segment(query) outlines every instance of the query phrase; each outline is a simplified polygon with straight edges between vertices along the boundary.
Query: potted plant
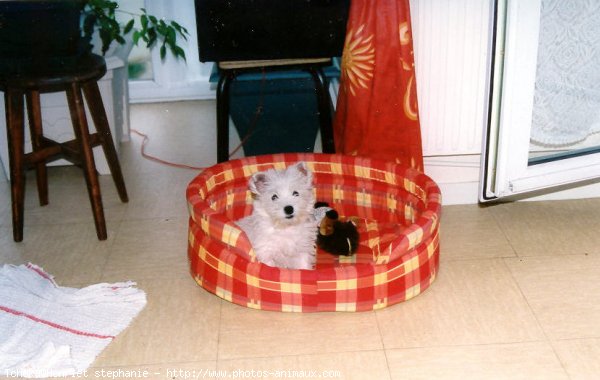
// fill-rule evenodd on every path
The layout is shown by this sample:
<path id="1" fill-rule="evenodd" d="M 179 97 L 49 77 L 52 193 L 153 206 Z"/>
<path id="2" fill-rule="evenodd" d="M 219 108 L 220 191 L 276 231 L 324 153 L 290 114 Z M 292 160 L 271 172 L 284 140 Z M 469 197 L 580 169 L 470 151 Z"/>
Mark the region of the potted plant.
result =
<path id="1" fill-rule="evenodd" d="M 83 15 L 82 30 L 84 39 L 90 42 L 96 30 L 101 41 L 101 53 L 105 55 L 112 43 L 116 42 L 122 45 L 126 43 L 125 39 L 130 33 L 133 44 L 137 45 L 140 41 L 144 42 L 149 50 L 159 45 L 161 59 L 165 59 L 168 51 L 176 58 L 186 59 L 184 50 L 176 43 L 179 36 L 187 41 L 188 30 L 175 21 L 166 21 L 148 13 L 145 8 L 141 8 L 139 14 L 132 13 L 119 10 L 118 2 L 111 0 L 85 0 L 82 15 Z M 123 25 L 117 21 L 116 16 L 118 11 L 129 16 L 129 20 Z"/>

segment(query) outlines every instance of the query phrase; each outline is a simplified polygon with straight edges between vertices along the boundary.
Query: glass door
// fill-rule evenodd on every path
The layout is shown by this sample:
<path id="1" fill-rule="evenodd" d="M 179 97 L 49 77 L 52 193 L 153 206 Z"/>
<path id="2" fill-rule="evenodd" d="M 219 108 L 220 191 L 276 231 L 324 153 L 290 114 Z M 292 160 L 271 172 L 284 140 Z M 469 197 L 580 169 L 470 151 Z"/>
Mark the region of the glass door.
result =
<path id="1" fill-rule="evenodd" d="M 492 42 L 489 121 L 487 138 L 484 147 L 483 176 L 481 197 L 483 201 L 600 178 L 600 2 L 593 0 L 562 1 L 558 0 L 498 0 L 496 4 L 494 35 Z"/>

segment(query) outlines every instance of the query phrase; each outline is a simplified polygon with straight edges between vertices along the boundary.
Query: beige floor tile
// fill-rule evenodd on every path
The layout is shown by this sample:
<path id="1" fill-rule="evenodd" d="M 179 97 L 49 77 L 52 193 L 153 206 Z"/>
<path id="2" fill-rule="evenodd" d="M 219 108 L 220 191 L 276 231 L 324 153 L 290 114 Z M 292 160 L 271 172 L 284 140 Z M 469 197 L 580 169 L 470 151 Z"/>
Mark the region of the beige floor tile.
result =
<path id="1" fill-rule="evenodd" d="M 364 350 L 375 350 L 383 348 L 374 312 L 356 313 L 285 313 L 261 311 L 250 309 L 224 302 L 221 317 L 219 352 L 219 360 L 275 356 L 319 354 Z"/>
<path id="2" fill-rule="evenodd" d="M 10 185 L 7 181 L 3 180 L 3 173 L 0 167 L 0 227 L 12 227 L 11 216 L 11 196 Z"/>
<path id="3" fill-rule="evenodd" d="M 122 143 L 120 157 L 125 180 L 127 184 L 133 180 L 141 180 L 147 175 L 162 175 L 170 172 L 172 168 L 157 162 L 145 159 L 141 155 L 142 138 L 132 133 L 130 141 Z"/>
<path id="4" fill-rule="evenodd" d="M 592 253 L 600 253 L 600 235 L 596 232 L 600 230 L 600 199 L 584 199 L 582 200 L 531 202 L 521 202 L 496 205 L 489 208 L 519 256 L 556 255 Z"/>
<path id="5" fill-rule="evenodd" d="M 133 178 L 129 183 L 130 199 L 123 217 L 124 220 L 133 220 L 154 218 L 161 217 L 179 217 L 188 216 L 187 206 L 186 191 L 188 184 L 198 173 L 190 170 L 185 170 L 172 168 L 160 175 L 148 174 L 142 178 L 137 179 Z"/>
<path id="6" fill-rule="evenodd" d="M 599 279 L 600 267 L 600 255 L 569 255 L 565 256 L 531 257 L 519 259 L 505 259 L 514 277 L 548 337 L 552 339 L 566 339 L 600 337 L 600 283 Z"/>
<path id="7" fill-rule="evenodd" d="M 544 338 L 532 312 L 501 259 L 494 260 L 477 260 L 449 261 L 441 265 L 438 277 L 428 290 L 411 300 L 377 312 L 377 317 L 386 349 L 395 348 L 504 343 L 539 340 Z"/>
<path id="8" fill-rule="evenodd" d="M 26 263 L 32 259 L 33 255 L 27 253 L 23 244 L 15 242 L 14 243 L 12 227 L 0 227 L 0 264 L 12 264 L 17 265 Z M 24 233 L 27 237 L 28 229 L 24 229 Z"/>
<path id="9" fill-rule="evenodd" d="M 147 135 L 146 152 L 151 155 L 172 162 L 198 167 L 213 166 L 216 162 L 216 103 L 213 99 L 208 101 L 178 102 L 172 102 L 160 104 L 138 104 L 131 108 L 131 123 L 135 129 Z M 231 152 L 239 146 L 240 138 L 232 122 L 229 129 L 229 147 Z M 157 166 L 137 160 L 138 161 L 125 163 L 129 170 L 131 164 L 137 166 L 139 170 L 144 171 L 153 170 Z M 133 133 L 132 141 L 136 143 L 141 142 L 141 138 Z M 241 149 L 231 158 L 238 158 L 243 157 L 243 150 Z"/>
<path id="10" fill-rule="evenodd" d="M 125 277 L 137 280 L 160 278 L 189 278 L 189 272 L 187 254 L 187 218 L 162 218 L 160 219 L 146 219 L 130 221 L 123 221 L 121 225 L 105 267 L 105 274 L 102 278 L 103 281 L 120 281 Z"/>
<path id="11" fill-rule="evenodd" d="M 512 344 L 425 348 L 387 350 L 387 357 L 392 378 L 400 380 L 408 379 L 415 380 L 446 379 L 475 380 L 508 379 L 512 380 L 519 379 L 527 380 L 532 379 L 569 379 L 566 373 L 551 347 L 548 343 L 541 343 L 534 342 Z"/>
<path id="12" fill-rule="evenodd" d="M 562 340 L 553 342 L 554 348 L 571 379 L 575 380 L 592 379 L 597 379 L 600 374 L 600 339 L 580 339 L 576 340 Z"/>
<path id="13" fill-rule="evenodd" d="M 203 150 L 193 151 L 179 157 L 174 154 L 164 154 L 154 146 L 163 144 L 160 138 L 157 138 L 155 133 L 151 131 L 143 131 L 147 138 L 145 153 L 151 158 L 146 158 L 142 157 L 142 145 L 144 138 L 136 134 L 132 134 L 131 140 L 122 145 L 124 148 L 121 153 L 123 170 L 126 181 L 131 177 L 138 178 L 144 178 L 149 175 L 152 176 L 169 176 L 174 170 L 185 171 L 192 173 L 198 172 L 204 168 L 215 164 L 216 158 L 216 146 L 214 141 L 212 142 L 213 146 L 210 152 Z M 170 149 L 176 152 L 179 148 L 182 152 L 189 151 L 185 146 L 190 142 L 183 141 L 174 144 L 175 148 L 171 147 Z M 202 137 L 188 136 L 188 141 L 207 141 Z"/>
<path id="14" fill-rule="evenodd" d="M 12 242 L 12 229 L 3 229 L 11 234 L 0 238 L 1 256 L 5 263 L 20 264 L 31 262 L 40 266 L 55 277 L 59 285 L 66 286 L 88 285 L 99 281 L 117 231 L 111 227 L 121 222 L 116 222 L 108 227 L 108 239 L 104 241 L 98 240 L 93 222 L 89 223 L 71 224 L 36 225 L 24 229 L 24 241 L 18 243 Z"/>
<path id="15" fill-rule="evenodd" d="M 137 366 L 147 364 L 163 364 L 217 360 L 217 349 L 221 301 L 200 288 L 190 279 L 157 279 L 138 282 L 138 287 L 146 292 L 148 303 L 132 324 L 109 345 L 93 365 L 95 367 Z"/>
<path id="16" fill-rule="evenodd" d="M 49 192 L 49 204 L 44 206 L 39 205 L 35 179 L 28 174 L 26 189 L 24 222 L 26 226 L 42 224 L 93 222 L 93 215 L 85 181 L 81 170 L 72 166 L 50 168 L 48 174 Z M 115 221 L 120 221 L 126 209 L 127 204 L 120 201 L 111 176 L 99 176 L 104 214 L 108 225 Z"/>
<path id="17" fill-rule="evenodd" d="M 206 379 L 217 378 L 216 373 L 216 361 L 202 361 L 200 362 L 189 362 L 179 363 L 140 365 L 134 366 L 125 365 L 125 366 L 99 367 L 91 367 L 84 375 L 91 379 L 129 379 L 133 378 L 142 379 L 163 379 L 167 380 L 176 379 Z"/>
<path id="18" fill-rule="evenodd" d="M 465 205 L 444 207 L 442 212 L 441 227 L 441 260 L 446 260 L 472 258 L 512 257 L 516 256 L 504 234 L 490 212 L 488 208 L 483 208 L 472 205 Z"/>
<path id="19" fill-rule="evenodd" d="M 366 351 L 311 355 L 277 356 L 262 358 L 227 360 L 219 360 L 218 365 L 218 370 L 227 375 L 249 378 L 291 378 L 303 378 L 312 379 L 325 378 L 353 380 L 376 379 L 380 380 L 389 379 L 389 373 L 385 354 L 383 350 Z M 278 349 L 274 348 L 273 354 L 277 354 Z"/>
<path id="20" fill-rule="evenodd" d="M 214 101 L 207 101 L 203 102 L 173 102 L 160 105 L 148 105 L 140 104 L 131 108 L 131 122 L 135 129 L 147 136 L 146 153 L 170 162 L 199 167 L 212 165 L 216 163 L 216 106 Z M 146 162 L 139 162 L 143 166 L 139 166 L 139 170 L 147 170 L 153 167 Z M 133 133 L 132 140 L 137 143 L 142 139 Z"/>

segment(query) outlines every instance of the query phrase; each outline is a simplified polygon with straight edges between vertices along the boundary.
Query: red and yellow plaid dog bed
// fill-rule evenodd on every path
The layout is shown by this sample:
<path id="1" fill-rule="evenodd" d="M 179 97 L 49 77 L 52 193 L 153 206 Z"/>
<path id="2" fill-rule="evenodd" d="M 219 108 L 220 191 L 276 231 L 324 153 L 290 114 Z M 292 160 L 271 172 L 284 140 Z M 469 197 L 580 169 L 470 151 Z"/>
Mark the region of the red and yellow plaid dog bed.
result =
<path id="1" fill-rule="evenodd" d="M 266 310 L 304 312 L 331 311 L 362 311 L 378 309 L 410 299 L 423 291 L 434 281 L 439 265 L 439 224 L 441 208 L 441 196 L 438 186 L 423 173 L 396 164 L 373 159 L 336 155 L 314 154 L 280 154 L 245 158 L 218 164 L 204 171 L 188 185 L 187 196 L 190 215 L 188 253 L 192 275 L 200 286 L 226 300 L 247 307 Z M 252 212 L 252 199 L 248 188 L 248 179 L 253 173 L 271 168 L 281 169 L 298 161 L 305 161 L 313 173 L 317 200 L 328 202 L 342 217 L 359 216 L 360 247 L 355 255 L 348 257 L 339 257 L 318 251 L 316 270 L 292 270 L 270 267 L 257 261 L 248 238 L 234 222 Z"/>

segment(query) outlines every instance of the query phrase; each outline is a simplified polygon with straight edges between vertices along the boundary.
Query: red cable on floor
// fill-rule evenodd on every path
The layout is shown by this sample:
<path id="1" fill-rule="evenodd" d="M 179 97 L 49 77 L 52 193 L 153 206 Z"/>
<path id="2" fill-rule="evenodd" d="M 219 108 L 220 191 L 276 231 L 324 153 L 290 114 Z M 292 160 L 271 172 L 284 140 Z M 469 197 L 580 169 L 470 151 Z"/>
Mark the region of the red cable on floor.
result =
<path id="1" fill-rule="evenodd" d="M 254 130 L 263 112 L 264 100 L 264 87 L 266 80 L 266 73 L 263 68 L 260 89 L 260 95 L 257 107 L 252 121 L 245 136 L 242 138 L 240 143 L 230 152 L 229 157 L 233 156 L 239 149 L 241 149 L 254 132 Z M 195 170 L 204 170 L 208 167 L 197 167 L 184 164 L 175 163 L 164 160 L 146 153 L 146 145 L 149 141 L 149 137 L 145 134 L 134 129 L 130 131 L 143 138 L 141 149 L 141 153 L 142 157 L 155 162 L 172 167 Z"/>
<path id="2" fill-rule="evenodd" d="M 149 141 L 149 137 L 145 134 L 134 129 L 131 129 L 131 132 L 143 138 L 141 148 L 141 156 L 149 160 L 165 165 L 173 167 L 194 170 L 204 170 L 209 167 L 198 167 L 192 166 L 185 164 L 176 163 L 164 160 L 146 153 L 146 146 Z M 236 153 L 243 145 L 250 136 L 251 132 L 250 130 L 246 136 L 230 154 L 229 157 Z"/>
<path id="3" fill-rule="evenodd" d="M 146 153 L 146 145 L 149 141 L 149 137 L 145 134 L 138 131 L 134 129 L 131 129 L 131 132 L 138 135 L 143 138 L 141 149 L 141 153 L 142 157 L 155 162 L 165 165 L 173 167 L 186 169 L 197 170 L 204 170 L 208 167 L 197 167 L 184 164 L 175 163 L 164 160 Z"/>

